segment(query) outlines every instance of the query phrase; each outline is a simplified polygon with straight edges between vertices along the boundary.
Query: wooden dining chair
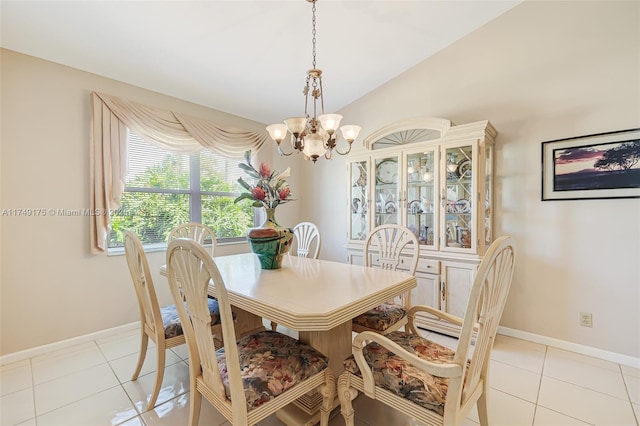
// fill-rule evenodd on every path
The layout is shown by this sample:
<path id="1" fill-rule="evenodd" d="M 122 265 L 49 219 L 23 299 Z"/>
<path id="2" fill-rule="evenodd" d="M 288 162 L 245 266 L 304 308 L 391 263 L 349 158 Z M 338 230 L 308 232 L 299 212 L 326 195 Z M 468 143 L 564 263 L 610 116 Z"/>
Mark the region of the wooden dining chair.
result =
<path id="1" fill-rule="evenodd" d="M 188 238 L 193 240 L 204 246 L 210 246 L 210 252 L 211 256 L 215 256 L 217 242 L 215 232 L 210 228 L 202 223 L 194 222 L 187 223 L 181 224 L 171 230 L 167 238 L 168 242 L 177 238 Z"/>
<path id="2" fill-rule="evenodd" d="M 351 402 L 359 391 L 426 424 L 433 425 L 461 425 L 474 405 L 476 405 L 481 425 L 489 425 L 487 401 L 488 383 L 488 368 L 495 337 L 511 284 L 515 259 L 515 243 L 512 237 L 500 237 L 490 246 L 484 257 L 474 278 L 464 318 L 460 318 L 428 306 L 413 306 L 409 312 L 408 332 L 396 331 L 385 336 L 371 332 L 364 332 L 357 335 L 353 343 L 353 355 L 344 361 L 344 370 L 338 378 L 338 393 L 341 404 L 341 410 L 347 426 L 354 426 L 354 410 Z M 413 322 L 417 312 L 426 312 L 442 320 L 461 327 L 456 349 L 450 349 L 422 337 Z"/>
<path id="3" fill-rule="evenodd" d="M 317 259 L 321 248 L 321 237 L 318 229 L 316 225 L 310 222 L 300 222 L 293 229 L 295 240 L 295 253 L 300 257 L 309 257 Z M 292 254 L 293 250 L 288 253 Z"/>
<path id="4" fill-rule="evenodd" d="M 419 246 L 417 238 L 413 232 L 406 227 L 394 224 L 388 224 L 376 227 L 368 235 L 364 243 L 364 260 L 365 266 L 372 266 L 390 270 L 404 270 L 415 276 L 419 255 Z M 370 331 L 386 334 L 397 330 L 405 326 L 408 320 L 407 316 L 410 305 L 410 294 L 408 291 L 401 299 L 400 304 L 393 301 L 386 302 L 358 316 L 352 320 L 353 331 L 359 332 Z"/>
<path id="5" fill-rule="evenodd" d="M 199 244 L 187 239 L 177 239 L 170 242 L 167 253 L 167 271 L 172 295 L 177 303 L 179 315 L 183 324 L 189 353 L 190 393 L 189 426 L 198 425 L 202 398 L 206 398 L 232 425 L 253 425 L 307 393 L 317 389 L 322 396 L 320 415 L 320 425 L 327 426 L 335 394 L 335 379 L 328 365 L 328 358 L 310 346 L 283 334 L 268 330 L 248 334 L 237 340 L 237 344 L 228 344 L 217 351 L 208 335 L 210 319 L 206 309 L 206 303 L 209 286 L 213 284 L 220 307 L 223 337 L 226 342 L 235 342 L 235 330 L 226 286 L 213 259 Z M 180 303 L 184 294 L 186 307 Z"/>
<path id="6" fill-rule="evenodd" d="M 310 222 L 300 222 L 293 228 L 294 236 L 294 243 L 292 249 L 287 253 L 291 255 L 294 250 L 298 257 L 309 257 L 317 259 L 320 251 L 321 243 L 321 237 L 318 229 L 316 225 Z M 277 323 L 272 320 L 270 324 L 273 331 L 277 330 Z"/>
<path id="7" fill-rule="evenodd" d="M 155 343 L 157 352 L 157 367 L 155 384 L 147 405 L 147 410 L 153 408 L 158 397 L 164 375 L 166 350 L 184 344 L 185 340 L 181 323 L 175 305 L 160 307 L 155 290 L 147 259 L 141 242 L 136 234 L 132 231 L 126 230 L 124 234 L 125 256 L 138 300 L 140 314 L 141 346 L 137 365 L 132 377 L 133 381 L 137 380 L 146 356 L 149 338 Z M 207 305 L 211 325 L 209 335 L 211 339 L 211 333 L 222 337 L 222 331 L 220 323 L 220 313 L 217 300 L 209 299 Z"/>

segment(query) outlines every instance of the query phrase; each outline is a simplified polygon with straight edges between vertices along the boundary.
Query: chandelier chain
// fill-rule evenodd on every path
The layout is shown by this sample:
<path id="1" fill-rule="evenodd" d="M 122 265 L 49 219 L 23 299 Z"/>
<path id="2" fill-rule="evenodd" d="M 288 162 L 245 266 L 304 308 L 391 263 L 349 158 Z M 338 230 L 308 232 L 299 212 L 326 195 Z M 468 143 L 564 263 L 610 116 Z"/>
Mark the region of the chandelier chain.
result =
<path id="1" fill-rule="evenodd" d="M 314 70 L 316 67 L 316 4 L 315 0 L 314 0 L 312 4 L 312 53 L 313 59 L 312 63 Z"/>

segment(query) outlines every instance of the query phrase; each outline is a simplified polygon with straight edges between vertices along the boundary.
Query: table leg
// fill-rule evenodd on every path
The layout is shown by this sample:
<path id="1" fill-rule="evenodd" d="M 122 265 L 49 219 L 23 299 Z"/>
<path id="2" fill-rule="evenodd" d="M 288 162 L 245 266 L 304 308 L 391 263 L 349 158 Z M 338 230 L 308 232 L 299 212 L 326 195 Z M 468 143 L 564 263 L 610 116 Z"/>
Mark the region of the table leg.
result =
<path id="1" fill-rule="evenodd" d="M 262 318 L 242 309 L 232 306 L 232 311 L 234 312 L 236 319 L 237 335 L 240 337 L 244 336 L 247 334 L 259 331 L 266 330 L 262 322 Z"/>
<path id="2" fill-rule="evenodd" d="M 329 357 L 329 365 L 336 378 L 343 371 L 343 361 L 352 353 L 352 324 L 350 320 L 328 331 L 303 331 L 299 332 L 299 339 L 304 342 L 309 344 L 313 347 Z"/>
<path id="3" fill-rule="evenodd" d="M 343 369 L 343 360 L 351 354 L 352 349 L 352 323 L 350 321 L 334 328 L 328 331 L 303 331 L 299 332 L 299 339 L 317 349 L 324 354 L 329 357 L 329 365 L 336 379 Z M 275 416 L 288 426 L 312 425 L 319 422 L 320 418 L 319 410 L 322 400 L 319 393 L 315 392 L 306 395 L 298 399 L 291 404 L 278 411 Z M 334 408 L 340 404 L 336 396 L 334 403 Z"/>

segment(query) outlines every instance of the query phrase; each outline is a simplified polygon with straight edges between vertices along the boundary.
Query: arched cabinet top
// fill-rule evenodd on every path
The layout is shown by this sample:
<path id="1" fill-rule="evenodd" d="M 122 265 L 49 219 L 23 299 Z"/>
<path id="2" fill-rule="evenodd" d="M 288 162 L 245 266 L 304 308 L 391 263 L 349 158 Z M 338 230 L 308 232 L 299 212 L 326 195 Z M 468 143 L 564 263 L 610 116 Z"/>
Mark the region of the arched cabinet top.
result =
<path id="1" fill-rule="evenodd" d="M 440 140 L 445 141 L 452 140 L 473 135 L 482 139 L 488 139 L 492 142 L 497 132 L 488 121 L 484 121 L 456 126 L 451 121 L 447 119 L 432 117 L 418 117 L 412 119 L 390 124 L 372 133 L 363 140 L 364 148 L 368 150 L 375 150 L 393 146 L 398 146 L 410 144 L 416 142 L 423 142 L 431 140 Z"/>
<path id="2" fill-rule="evenodd" d="M 387 146 L 402 145 L 420 141 L 438 139 L 444 136 L 452 125 L 451 121 L 446 119 L 431 117 L 419 117 L 390 124 L 376 131 L 364 139 L 364 147 L 368 150 L 376 149 L 373 144 L 382 144 Z"/>

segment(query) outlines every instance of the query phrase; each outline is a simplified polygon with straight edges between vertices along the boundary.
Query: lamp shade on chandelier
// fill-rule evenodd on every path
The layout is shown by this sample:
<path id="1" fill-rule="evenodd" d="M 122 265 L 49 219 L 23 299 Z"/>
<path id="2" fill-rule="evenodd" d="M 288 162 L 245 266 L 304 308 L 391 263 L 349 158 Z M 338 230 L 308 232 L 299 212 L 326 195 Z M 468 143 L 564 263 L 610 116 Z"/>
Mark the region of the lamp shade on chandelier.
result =
<path id="1" fill-rule="evenodd" d="M 304 116 L 289 118 L 280 123 L 267 126 L 270 137 L 277 143 L 279 155 L 289 156 L 295 151 L 303 152 L 305 159 L 310 159 L 314 162 L 323 155 L 327 159 L 331 159 L 334 151 L 341 155 L 345 155 L 350 152 L 352 144 L 358 136 L 361 128 L 355 125 L 345 125 L 340 128 L 340 123 L 343 117 L 339 114 L 325 114 L 322 84 L 322 70 L 316 68 L 316 0 L 306 0 L 312 4 L 312 38 L 313 54 L 312 68 L 307 71 L 306 85 L 303 90 L 305 98 Z M 338 130 L 349 145 L 346 151 L 342 152 L 337 148 Z M 286 138 L 289 133 L 293 150 L 288 153 L 284 152 L 281 144 Z"/>

